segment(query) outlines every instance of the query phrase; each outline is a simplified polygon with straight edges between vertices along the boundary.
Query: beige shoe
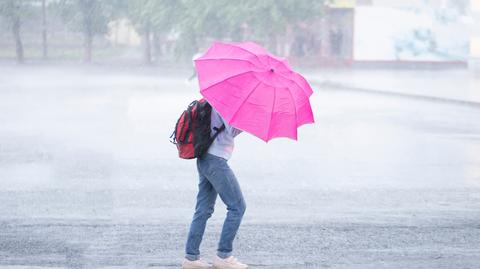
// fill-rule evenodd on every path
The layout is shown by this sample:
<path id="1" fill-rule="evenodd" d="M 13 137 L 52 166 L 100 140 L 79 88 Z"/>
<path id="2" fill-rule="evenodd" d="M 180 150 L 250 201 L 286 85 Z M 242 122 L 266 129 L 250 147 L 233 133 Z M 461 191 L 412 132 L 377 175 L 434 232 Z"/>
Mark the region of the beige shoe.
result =
<path id="1" fill-rule="evenodd" d="M 182 269 L 212 269 L 213 267 L 212 265 L 200 259 L 194 260 L 196 261 L 191 261 L 185 258 L 183 262 L 182 263 Z"/>
<path id="2" fill-rule="evenodd" d="M 240 262 L 234 256 L 230 256 L 227 258 L 223 259 L 217 256 L 214 258 L 213 265 L 216 269 L 244 269 L 248 268 L 248 265 Z"/>

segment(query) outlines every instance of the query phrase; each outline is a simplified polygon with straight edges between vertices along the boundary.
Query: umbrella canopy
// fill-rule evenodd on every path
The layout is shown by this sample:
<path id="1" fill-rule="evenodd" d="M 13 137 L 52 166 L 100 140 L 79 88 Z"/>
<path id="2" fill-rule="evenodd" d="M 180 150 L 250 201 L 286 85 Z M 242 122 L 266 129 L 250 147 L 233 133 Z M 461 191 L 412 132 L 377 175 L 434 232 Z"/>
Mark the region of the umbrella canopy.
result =
<path id="1" fill-rule="evenodd" d="M 309 100 L 313 92 L 307 81 L 300 75 L 292 70 L 289 66 L 286 59 L 275 56 L 267 52 L 264 48 L 253 42 L 237 43 L 227 43 L 215 42 L 203 55 L 195 60 L 201 94 L 218 112 L 228 123 L 236 128 L 250 133 L 267 142 L 276 137 L 286 137 L 297 140 L 297 128 L 303 124 L 315 122 Z"/>

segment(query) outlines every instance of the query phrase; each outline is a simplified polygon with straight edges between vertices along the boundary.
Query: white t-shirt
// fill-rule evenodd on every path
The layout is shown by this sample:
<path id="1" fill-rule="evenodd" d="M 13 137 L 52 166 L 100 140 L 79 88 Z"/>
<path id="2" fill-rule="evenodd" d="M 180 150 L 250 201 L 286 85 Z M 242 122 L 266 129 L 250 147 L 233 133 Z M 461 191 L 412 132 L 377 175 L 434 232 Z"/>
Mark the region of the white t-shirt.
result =
<path id="1" fill-rule="evenodd" d="M 241 133 L 242 131 L 228 124 L 220 115 L 214 108 L 212 108 L 211 119 L 211 135 L 213 136 L 216 132 L 214 129 L 215 127 L 220 128 L 225 123 L 225 130 L 220 133 L 215 139 L 210 147 L 207 152 L 211 154 L 228 160 L 231 156 L 233 152 L 234 146 L 234 139 L 237 135 Z"/>

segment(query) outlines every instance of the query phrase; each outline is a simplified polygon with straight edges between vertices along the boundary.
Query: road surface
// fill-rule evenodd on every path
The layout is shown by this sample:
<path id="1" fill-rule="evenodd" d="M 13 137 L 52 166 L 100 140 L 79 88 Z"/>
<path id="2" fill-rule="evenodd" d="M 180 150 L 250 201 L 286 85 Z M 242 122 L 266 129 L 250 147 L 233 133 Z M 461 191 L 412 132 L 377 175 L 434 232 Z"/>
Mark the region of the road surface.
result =
<path id="1" fill-rule="evenodd" d="M 238 136 L 233 157 L 229 162 L 239 179 L 247 204 L 247 210 L 235 244 L 235 256 L 255 268 L 477 268 L 480 261 L 480 108 L 458 104 L 359 92 L 316 88 L 312 100 L 316 123 L 299 128 L 299 142 L 278 138 L 267 144 L 248 134 Z M 188 103 L 199 96 L 196 85 L 184 83 L 189 71 L 176 70 L 59 66 L 15 66 L 1 65 L 0 71 L 0 153 L 0 268 L 179 268 L 195 201 L 197 178 L 195 162 L 177 159 L 175 148 L 168 140 L 178 116 Z M 209 222 L 201 250 L 207 260 L 213 257 L 226 207 L 218 200 L 215 213 Z"/>

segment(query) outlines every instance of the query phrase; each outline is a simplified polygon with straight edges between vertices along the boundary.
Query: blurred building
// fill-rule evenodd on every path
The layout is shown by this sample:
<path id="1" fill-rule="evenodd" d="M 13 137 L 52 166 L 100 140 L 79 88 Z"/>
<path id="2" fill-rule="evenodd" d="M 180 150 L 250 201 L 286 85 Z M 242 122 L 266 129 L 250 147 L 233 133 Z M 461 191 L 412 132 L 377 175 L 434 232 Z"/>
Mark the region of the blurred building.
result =
<path id="1" fill-rule="evenodd" d="M 469 67 L 477 73 L 480 73 L 480 0 L 471 0 L 471 18 L 470 23 L 471 27 L 470 32 L 471 30 L 470 37 L 470 52 Z"/>
<path id="2" fill-rule="evenodd" d="M 357 4 L 355 0 L 340 0 L 336 1 L 331 1 L 326 7 L 324 16 L 320 24 L 320 38 L 319 59 L 321 64 L 330 66 L 345 65 L 351 65 L 354 59 L 354 17 L 356 4 Z"/>
<path id="3" fill-rule="evenodd" d="M 320 64 L 328 66 L 350 66 L 354 65 L 379 66 L 425 65 L 430 66 L 466 66 L 469 58 L 469 47 L 475 47 L 478 41 L 474 38 L 470 41 L 470 33 L 464 22 L 470 6 L 469 0 L 426 0 L 422 1 L 414 0 L 332 0 L 326 7 L 325 14 L 318 28 L 320 43 L 316 59 Z M 472 0 L 472 7 L 478 4 L 476 0 Z"/>
<path id="4" fill-rule="evenodd" d="M 109 41 L 116 45 L 139 46 L 141 43 L 141 36 L 137 33 L 135 29 L 128 20 L 123 19 L 121 20 L 112 21 L 108 24 L 109 30 L 106 37 Z"/>

